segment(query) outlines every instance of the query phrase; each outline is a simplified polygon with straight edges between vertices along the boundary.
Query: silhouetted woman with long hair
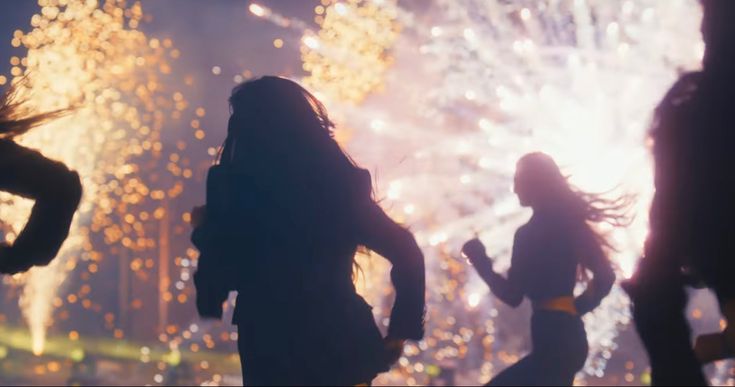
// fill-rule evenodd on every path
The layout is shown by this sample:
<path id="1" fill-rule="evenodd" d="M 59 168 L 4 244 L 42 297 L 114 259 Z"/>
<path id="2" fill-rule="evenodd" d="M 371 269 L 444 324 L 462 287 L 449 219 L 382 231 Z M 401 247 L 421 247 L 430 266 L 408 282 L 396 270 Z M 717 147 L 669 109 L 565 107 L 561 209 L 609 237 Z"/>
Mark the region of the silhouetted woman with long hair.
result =
<path id="1" fill-rule="evenodd" d="M 530 354 L 495 377 L 488 385 L 572 385 L 575 375 L 584 365 L 588 352 L 587 338 L 581 316 L 593 310 L 609 292 L 616 278 L 604 250 L 609 246 L 604 237 L 593 229 L 591 224 L 605 222 L 617 225 L 624 219 L 619 213 L 625 200 L 611 201 L 573 190 L 551 157 L 542 153 L 532 153 L 521 158 L 517 165 L 514 188 L 522 206 L 532 207 L 533 213 L 531 219 L 516 231 L 510 267 L 506 278 L 495 272 L 481 242 L 475 239 L 466 243 L 462 250 L 496 297 L 512 307 L 517 307 L 526 296 L 532 303 L 533 313 L 531 324 L 532 350 Z M 575 298 L 574 289 L 581 277 L 587 277 L 587 270 L 593 275 L 582 294 Z"/>
<path id="2" fill-rule="evenodd" d="M 68 169 L 64 164 L 47 158 L 37 151 L 26 148 L 16 143 L 14 139 L 30 130 L 34 127 L 63 115 L 66 111 L 58 111 L 36 114 L 29 110 L 23 100 L 18 98 L 16 85 L 0 95 L 0 190 L 30 199 L 35 201 L 30 217 L 13 242 L 0 244 L 0 273 L 13 274 L 26 271 L 35 265 L 42 266 L 49 264 L 59 251 L 68 234 L 73 217 L 81 198 L 82 190 L 78 174 Z"/>
<path id="3" fill-rule="evenodd" d="M 201 252 L 199 269 L 195 277 L 200 315 L 221 317 L 221 305 L 230 289 L 238 291 L 233 321 L 238 327 L 238 342 L 245 385 L 351 385 L 369 382 L 399 357 L 406 339 L 419 340 L 423 337 L 424 297 L 424 265 L 423 256 L 411 233 L 391 220 L 372 198 L 371 178 L 368 172 L 356 166 L 332 137 L 332 125 L 322 104 L 310 93 L 294 82 L 279 77 L 267 76 L 238 85 L 230 96 L 231 112 L 227 136 L 218 164 L 209 172 L 206 212 L 196 211 L 192 239 Z M 386 338 L 381 336 L 368 304 L 357 294 L 353 282 L 354 256 L 359 246 L 373 250 L 393 263 L 391 277 L 397 293 Z"/>

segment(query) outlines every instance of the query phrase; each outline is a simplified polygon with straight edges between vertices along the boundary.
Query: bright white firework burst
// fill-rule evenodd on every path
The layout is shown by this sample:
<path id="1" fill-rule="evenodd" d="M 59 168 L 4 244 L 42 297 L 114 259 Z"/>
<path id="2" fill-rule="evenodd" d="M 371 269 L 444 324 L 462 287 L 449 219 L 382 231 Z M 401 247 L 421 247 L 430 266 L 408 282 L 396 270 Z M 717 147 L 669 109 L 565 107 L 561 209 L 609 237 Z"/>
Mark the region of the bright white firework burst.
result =
<path id="1" fill-rule="evenodd" d="M 700 8 L 695 0 L 608 1 L 604 0 L 550 0 L 528 1 L 441 0 L 406 5 L 385 0 L 333 2 L 321 18 L 342 17 L 350 23 L 322 23 L 322 32 L 304 31 L 305 69 L 314 69 L 316 64 L 351 66 L 367 52 L 356 52 L 355 30 L 369 31 L 377 24 L 369 17 L 384 18 L 391 15 L 402 28 L 393 44 L 369 55 L 392 55 L 390 70 L 371 74 L 358 66 L 354 77 L 381 76 L 384 90 L 367 95 L 358 105 L 348 102 L 362 98 L 334 98 L 335 83 L 353 83 L 349 77 L 306 78 L 308 85 L 322 96 L 339 123 L 350 132 L 346 145 L 354 157 L 375 173 L 385 208 L 412 227 L 427 256 L 429 305 L 427 340 L 420 346 L 433 360 L 412 347 L 406 352 L 417 365 L 435 363 L 466 356 L 469 341 L 492 335 L 505 318 L 488 302 L 477 301 L 487 290 L 474 276 L 468 276 L 457 252 L 462 243 L 477 232 L 497 259 L 497 268 L 506 268 L 513 231 L 528 218 L 510 190 L 516 160 L 528 151 L 542 150 L 555 158 L 576 186 L 586 191 L 636 194 L 635 221 L 629 229 L 612 231 L 612 237 L 621 252 L 611 254 L 621 277 L 630 276 L 647 233 L 647 210 L 652 193 L 652 169 L 646 135 L 654 107 L 681 71 L 699 67 L 703 48 L 699 32 Z M 615 346 L 618 327 L 629 322 L 628 299 L 618 287 L 598 310 L 585 318 L 591 348 L 586 373 L 601 376 Z M 509 341 L 490 339 L 479 378 L 484 381 L 516 356 L 487 357 L 487 351 L 496 348 L 518 354 Z M 478 333 L 477 320 L 469 321 L 456 312 L 469 312 L 479 305 L 493 319 Z M 383 296 L 382 274 L 365 287 L 373 302 Z M 354 12 L 362 7 L 376 7 L 378 12 Z M 268 10 L 260 17 L 284 18 Z M 342 26 L 343 30 L 324 31 L 326 25 Z M 371 33 L 363 33 L 360 39 L 371 39 Z M 282 26 L 303 26 L 300 21 Z M 384 34 L 375 35 L 385 43 Z"/>

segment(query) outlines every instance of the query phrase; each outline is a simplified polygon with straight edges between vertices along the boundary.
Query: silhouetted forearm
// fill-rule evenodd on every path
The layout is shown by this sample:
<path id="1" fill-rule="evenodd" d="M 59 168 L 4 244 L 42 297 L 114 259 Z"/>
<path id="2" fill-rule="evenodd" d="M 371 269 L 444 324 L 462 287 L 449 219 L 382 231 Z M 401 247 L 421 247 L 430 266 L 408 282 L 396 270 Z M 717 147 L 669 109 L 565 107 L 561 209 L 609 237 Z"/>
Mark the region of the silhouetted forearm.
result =
<path id="1" fill-rule="evenodd" d="M 401 238 L 400 247 L 394 252 L 398 253 L 392 257 L 393 267 L 391 271 L 391 279 L 396 292 L 396 299 L 392 310 L 388 336 L 396 338 L 418 340 L 423 337 L 423 331 L 425 300 L 425 275 L 424 258 L 422 253 L 411 234 L 406 231 Z"/>
<path id="2" fill-rule="evenodd" d="M 578 314 L 585 314 L 593 310 L 600 305 L 601 302 L 610 292 L 615 280 L 615 274 L 606 259 L 600 258 L 598 263 L 594 267 L 590 267 L 593 273 L 593 278 L 588 285 L 586 291 L 576 298 L 575 303 Z"/>
<path id="3" fill-rule="evenodd" d="M 358 212 L 359 219 L 358 232 L 362 239 L 361 243 L 387 259 L 392 263 L 391 278 L 396 294 L 395 302 L 392 310 L 388 335 L 393 338 L 402 339 L 420 340 L 424 333 L 425 293 L 425 267 L 423 255 L 412 234 L 389 218 L 377 204 L 368 200 Z"/>
<path id="4" fill-rule="evenodd" d="M 493 270 L 491 264 L 486 265 L 476 265 L 475 268 L 480 277 L 485 281 L 494 295 L 503 302 L 513 307 L 517 307 L 523 301 L 523 294 L 507 279 Z M 489 261 L 489 257 L 484 259 Z"/>
<path id="5" fill-rule="evenodd" d="M 223 275 L 228 268 L 222 267 L 224 263 L 222 258 L 227 256 L 227 245 L 222 239 L 218 240 L 224 236 L 225 232 L 212 221 L 205 219 L 202 223 L 196 226 L 191 235 L 191 241 L 200 252 L 196 270 L 193 276 L 196 293 L 196 307 L 200 317 L 222 319 L 223 311 L 223 303 L 227 300 L 231 286 Z"/>
<path id="6" fill-rule="evenodd" d="M 35 201 L 32 211 L 27 223 L 7 252 L 7 259 L 14 262 L 23 261 L 23 266 L 46 265 L 56 256 L 68 234 L 73 217 L 82 195 L 82 188 L 78 174 L 70 170 L 63 164 L 46 158 L 38 152 L 23 147 L 8 140 L 1 140 L 0 145 L 0 165 L 3 170 L 0 174 L 0 190 L 31 199 Z"/>

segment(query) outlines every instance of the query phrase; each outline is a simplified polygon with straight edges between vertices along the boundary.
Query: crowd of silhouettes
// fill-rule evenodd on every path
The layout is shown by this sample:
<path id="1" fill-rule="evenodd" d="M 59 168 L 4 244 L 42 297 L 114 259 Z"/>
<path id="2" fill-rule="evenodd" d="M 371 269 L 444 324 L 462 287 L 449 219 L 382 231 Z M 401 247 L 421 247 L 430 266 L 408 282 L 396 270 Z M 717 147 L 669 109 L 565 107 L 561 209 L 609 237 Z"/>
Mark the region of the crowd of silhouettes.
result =
<path id="1" fill-rule="evenodd" d="M 208 170 L 205 204 L 192 210 L 192 241 L 201 253 L 195 278 L 197 312 L 204 318 L 223 318 L 223 304 L 232 290 L 238 293 L 232 324 L 236 324 L 244 384 L 248 385 L 368 385 L 379 373 L 388 371 L 402 354 L 405 341 L 423 339 L 425 320 L 425 266 L 423 254 L 410 231 L 390 218 L 375 200 L 370 173 L 357 165 L 333 138 L 334 126 L 321 102 L 297 83 L 282 77 L 266 76 L 239 84 L 231 94 L 227 135 L 215 165 Z M 735 97 L 735 0 L 701 0 L 704 11 L 702 31 L 706 45 L 703 70 L 682 75 L 656 109 L 652 133 L 656 192 L 650 209 L 650 233 L 636 274 L 622 285 L 632 300 L 635 325 L 650 357 L 653 385 L 707 385 L 701 365 L 735 355 L 735 332 L 731 329 L 697 337 L 694 346 L 685 313 L 687 286 L 712 288 L 728 324 L 735 319 L 735 177 L 726 168 L 735 164 L 735 115 L 730 110 Z M 611 200 L 573 188 L 552 158 L 541 152 L 524 155 L 517 164 L 514 187 L 521 205 L 533 209 L 532 218 L 515 233 L 510 267 L 505 275 L 497 272 L 478 238 L 466 242 L 461 250 L 497 299 L 515 308 L 527 297 L 532 304 L 531 353 L 493 378 L 488 385 L 571 385 L 587 359 L 588 343 L 582 317 L 598 307 L 616 280 L 608 254 L 615 249 L 597 224 L 604 223 L 624 228 L 628 220 L 629 196 Z M 79 176 L 64 165 L 16 143 L 15 138 L 67 111 L 27 114 L 13 86 L 0 99 L 0 190 L 35 200 L 30 218 L 13 242 L 0 244 L 0 273 L 14 274 L 51 263 L 66 238 L 82 193 Z M 390 278 L 395 289 L 395 299 L 386 335 L 381 334 L 368 303 L 357 293 L 353 279 L 358 268 L 354 258 L 359 249 L 372 250 L 392 263 Z M 581 283 L 585 291 L 574 294 Z"/>

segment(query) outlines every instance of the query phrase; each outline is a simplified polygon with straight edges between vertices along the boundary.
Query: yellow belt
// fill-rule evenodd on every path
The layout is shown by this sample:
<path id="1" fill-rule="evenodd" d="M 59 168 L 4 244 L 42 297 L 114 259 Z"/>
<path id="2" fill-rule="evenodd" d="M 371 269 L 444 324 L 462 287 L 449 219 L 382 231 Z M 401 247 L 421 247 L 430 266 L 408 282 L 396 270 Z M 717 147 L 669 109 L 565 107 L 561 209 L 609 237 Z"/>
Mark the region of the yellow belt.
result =
<path id="1" fill-rule="evenodd" d="M 542 301 L 538 301 L 533 303 L 533 310 L 553 311 L 564 312 L 573 315 L 579 315 L 575 305 L 575 301 L 574 297 L 570 296 L 564 296 L 550 299 Z"/>

